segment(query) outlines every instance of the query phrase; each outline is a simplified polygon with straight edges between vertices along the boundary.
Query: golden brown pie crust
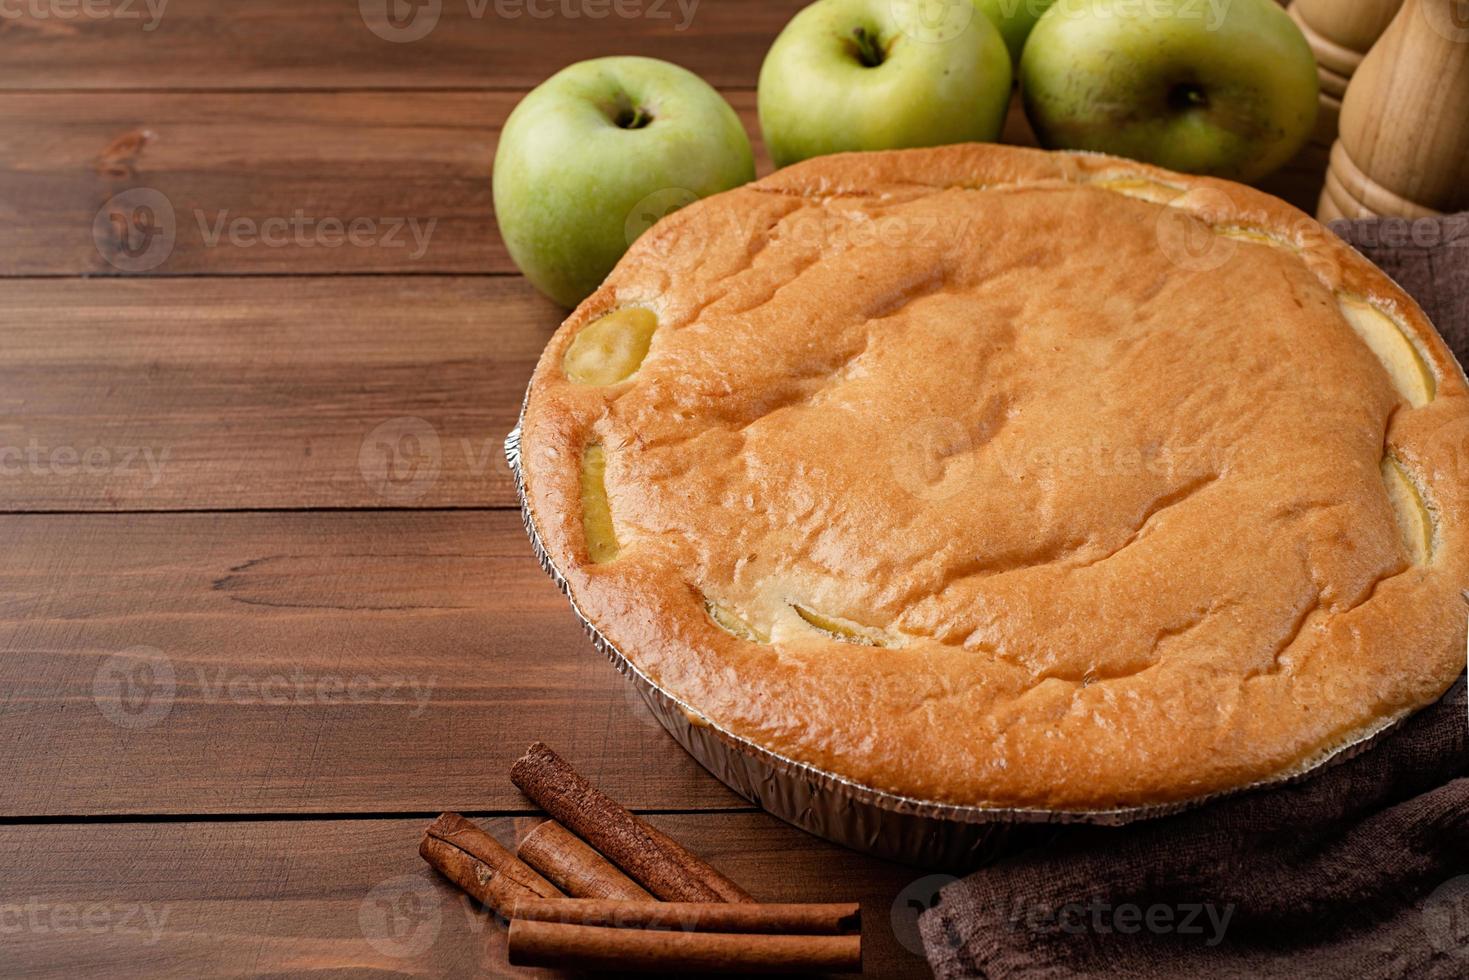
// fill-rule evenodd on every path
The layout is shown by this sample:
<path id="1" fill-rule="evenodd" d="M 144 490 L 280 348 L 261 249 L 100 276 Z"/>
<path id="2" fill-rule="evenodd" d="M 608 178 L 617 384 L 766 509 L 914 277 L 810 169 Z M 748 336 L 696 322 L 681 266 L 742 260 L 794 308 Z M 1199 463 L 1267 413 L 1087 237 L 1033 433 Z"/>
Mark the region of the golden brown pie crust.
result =
<path id="1" fill-rule="evenodd" d="M 529 388 L 521 441 L 525 505 L 580 612 L 639 669 L 707 720 L 770 751 L 887 792 L 946 803 L 1081 810 L 1177 802 L 1290 774 L 1439 696 L 1463 669 L 1469 556 L 1469 394 L 1461 368 L 1416 304 L 1381 272 L 1305 215 L 1258 190 L 1103 156 L 968 145 L 818 158 L 690 206 L 655 225 L 551 338 Z M 572 383 L 562 365 L 577 332 L 610 311 L 639 307 L 659 317 L 646 358 L 631 378 L 608 385 Z M 1396 322 L 1432 376 L 1432 393 L 1417 406 L 1341 313 L 1341 296 L 1361 298 Z M 592 561 L 583 522 L 581 463 L 587 446 L 602 446 L 616 557 Z M 1383 482 L 1386 455 L 1426 505 L 1431 541 L 1415 554 L 1412 523 Z"/>

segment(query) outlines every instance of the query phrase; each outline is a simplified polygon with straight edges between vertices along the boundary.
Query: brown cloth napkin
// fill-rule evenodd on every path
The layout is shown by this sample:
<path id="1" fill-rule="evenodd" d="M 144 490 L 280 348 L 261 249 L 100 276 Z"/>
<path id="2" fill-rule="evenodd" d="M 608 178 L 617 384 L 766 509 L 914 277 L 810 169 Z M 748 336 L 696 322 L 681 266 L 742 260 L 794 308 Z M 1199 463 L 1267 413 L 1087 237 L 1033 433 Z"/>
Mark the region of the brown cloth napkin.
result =
<path id="1" fill-rule="evenodd" d="M 1419 219 L 1389 218 L 1332 222 L 1329 227 L 1377 265 L 1418 301 L 1463 364 L 1469 363 L 1469 211 L 1439 219 Z"/>
<path id="2" fill-rule="evenodd" d="M 1121 828 L 1076 827 L 1062 830 L 1049 844 L 995 864 L 945 888 L 919 921 L 927 956 L 937 978 L 1044 978 L 1258 978 L 1380 980 L 1469 978 L 1469 710 L 1462 676 L 1449 693 L 1358 756 L 1289 786 L 1243 794 L 1183 814 Z M 1335 229 L 1415 296 L 1464 363 L 1469 356 L 1469 215 L 1443 219 L 1336 222 Z"/>

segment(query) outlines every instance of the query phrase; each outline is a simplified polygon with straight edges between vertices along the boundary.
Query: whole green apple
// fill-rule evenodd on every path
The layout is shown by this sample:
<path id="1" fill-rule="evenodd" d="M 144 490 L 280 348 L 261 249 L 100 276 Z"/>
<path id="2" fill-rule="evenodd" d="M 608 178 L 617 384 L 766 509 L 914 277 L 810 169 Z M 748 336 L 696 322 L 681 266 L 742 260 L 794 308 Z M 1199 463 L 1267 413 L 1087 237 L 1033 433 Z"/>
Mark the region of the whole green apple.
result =
<path id="1" fill-rule="evenodd" d="M 972 0 L 976 5 L 999 30 L 1008 48 L 1013 63 L 1018 67 L 1026 40 L 1039 18 L 1053 4 L 1055 0 Z"/>
<path id="2" fill-rule="evenodd" d="M 1024 49 L 1019 72 L 1026 113 L 1043 146 L 1100 151 L 1130 157 L 1181 171 L 1252 181 L 1276 169 L 1297 153 L 1312 131 L 1319 99 L 1313 53 L 1293 20 L 1272 0 L 1060 0 L 1039 19 Z"/>
<path id="3" fill-rule="evenodd" d="M 660 212 L 753 180 L 754 168 L 750 142 L 734 110 L 713 88 L 688 70 L 656 59 L 632 56 L 599 58 L 569 65 L 533 90 L 517 105 L 502 128 L 493 168 L 493 199 L 497 221 L 511 258 L 534 286 L 561 305 L 574 306 L 596 289 L 641 230 L 634 217 L 652 199 Z"/>
<path id="4" fill-rule="evenodd" d="M 758 111 L 766 147 L 777 166 L 835 152 L 928 146 L 958 142 L 994 140 L 999 134 L 1010 96 L 1012 70 L 1006 47 L 997 29 L 967 0 L 819 0 L 799 12 L 783 29 L 764 60 L 758 81 Z"/>

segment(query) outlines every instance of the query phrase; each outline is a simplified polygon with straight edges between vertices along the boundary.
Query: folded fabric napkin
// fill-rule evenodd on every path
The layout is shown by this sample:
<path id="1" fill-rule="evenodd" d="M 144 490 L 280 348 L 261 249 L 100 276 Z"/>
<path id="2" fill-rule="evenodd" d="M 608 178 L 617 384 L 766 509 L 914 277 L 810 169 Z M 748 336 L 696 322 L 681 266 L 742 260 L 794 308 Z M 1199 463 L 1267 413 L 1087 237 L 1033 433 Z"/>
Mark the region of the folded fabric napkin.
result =
<path id="1" fill-rule="evenodd" d="M 1359 755 L 1289 786 L 1242 794 L 1179 815 L 1122 828 L 1070 827 L 1044 846 L 995 864 L 945 888 L 918 924 L 936 977 L 1029 978 L 1258 978 L 1381 980 L 1469 978 L 1469 710 L 1462 676 L 1447 695 Z M 1469 215 L 1438 219 L 1339 222 L 1332 226 L 1417 298 L 1461 359 L 1469 364 Z"/>

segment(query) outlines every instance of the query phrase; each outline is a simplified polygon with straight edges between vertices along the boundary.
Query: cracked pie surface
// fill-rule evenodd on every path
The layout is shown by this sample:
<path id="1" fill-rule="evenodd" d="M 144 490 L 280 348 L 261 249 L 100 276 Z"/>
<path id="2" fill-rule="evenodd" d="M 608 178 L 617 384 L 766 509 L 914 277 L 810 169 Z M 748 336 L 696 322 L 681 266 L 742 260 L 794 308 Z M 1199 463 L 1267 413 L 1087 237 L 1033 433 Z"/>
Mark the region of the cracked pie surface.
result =
<path id="1" fill-rule="evenodd" d="M 1305 215 L 1251 188 L 1101 156 L 969 145 L 819 158 L 685 208 L 656 224 L 552 337 L 531 382 L 521 432 L 526 512 L 582 616 L 696 717 L 756 746 L 884 792 L 948 804 L 1090 811 L 1184 801 L 1297 773 L 1437 698 L 1463 669 L 1469 558 L 1469 399 L 1462 370 L 1417 306 L 1384 275 Z"/>

